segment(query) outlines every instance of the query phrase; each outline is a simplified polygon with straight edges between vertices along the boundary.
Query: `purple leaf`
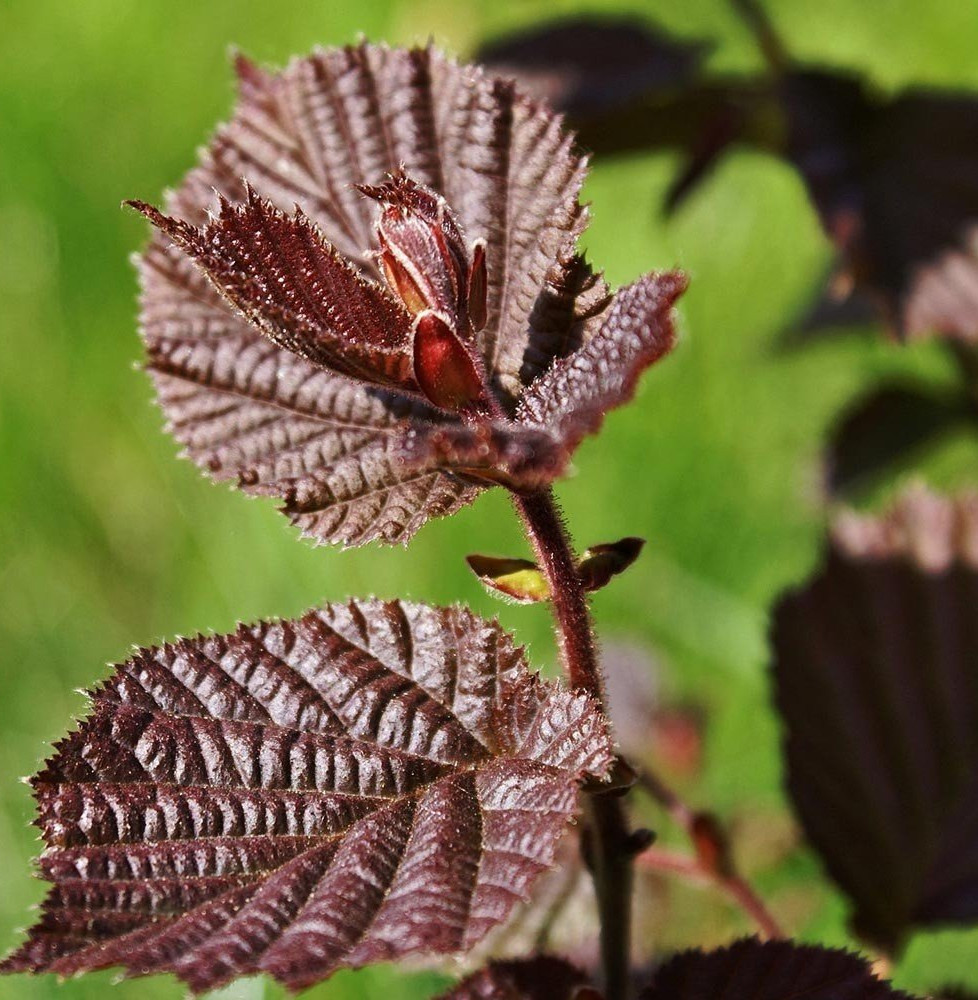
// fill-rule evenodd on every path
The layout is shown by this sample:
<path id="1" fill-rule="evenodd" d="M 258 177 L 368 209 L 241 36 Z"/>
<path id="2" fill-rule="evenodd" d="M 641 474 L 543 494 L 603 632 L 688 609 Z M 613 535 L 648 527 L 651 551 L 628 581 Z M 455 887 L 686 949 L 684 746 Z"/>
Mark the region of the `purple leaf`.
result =
<path id="1" fill-rule="evenodd" d="M 648 27 L 641 19 L 580 17 L 535 27 L 500 39 L 480 49 L 477 60 L 500 75 L 516 77 L 525 88 L 572 116 L 595 114 L 605 108 L 614 108 L 634 99 L 646 99 L 658 92 L 668 92 L 687 85 L 696 77 L 709 45 L 676 40 Z"/>
<path id="2" fill-rule="evenodd" d="M 311 539 L 357 545 L 374 539 L 405 543 L 429 517 L 452 513 L 473 499 L 478 490 L 436 470 L 419 471 L 405 467 L 398 456 L 412 423 L 444 419 L 424 404 L 333 375 L 287 351 L 276 348 L 225 305 L 218 293 L 189 261 L 153 242 L 142 257 L 142 323 L 152 377 L 170 429 L 192 460 L 218 480 L 234 480 L 249 493 L 284 498 L 284 512 Z"/>
<path id="3" fill-rule="evenodd" d="M 828 486 L 833 495 L 853 495 L 878 482 L 949 433 L 974 419 L 971 403 L 963 395 L 931 388 L 925 383 L 901 381 L 881 384 L 852 402 L 840 416 L 831 432 L 827 457 Z"/>
<path id="4" fill-rule="evenodd" d="M 919 490 L 907 494 L 887 515 L 877 518 L 843 514 L 837 520 L 825 564 L 806 584 L 782 599 L 774 611 L 772 631 L 776 701 L 784 720 L 788 787 L 805 830 L 829 872 L 853 903 L 855 928 L 863 937 L 888 950 L 896 949 L 912 928 L 975 922 L 978 917 L 978 639 L 974 626 L 978 596 L 978 497 L 946 500 Z"/>
<path id="5" fill-rule="evenodd" d="M 843 951 L 782 941 L 761 942 L 756 939 L 743 939 L 726 948 L 708 952 L 689 951 L 678 954 L 664 964 L 654 976 L 652 987 L 642 994 L 642 1000 L 714 1000 L 721 996 L 726 1000 L 872 1000 L 911 1000 L 908 996 L 876 978 L 868 964 L 857 956 Z"/>
<path id="6" fill-rule="evenodd" d="M 226 300 L 274 343 L 331 371 L 383 387 L 416 393 L 411 357 L 411 318 L 404 308 L 389 292 L 367 279 L 324 240 L 319 230 L 298 210 L 291 216 L 283 214 L 249 188 L 243 205 L 221 202 L 219 216 L 202 228 L 165 215 L 141 201 L 127 203 L 143 214 L 195 262 Z"/>
<path id="7" fill-rule="evenodd" d="M 524 490 L 544 486 L 563 471 L 580 430 L 572 420 L 566 447 L 562 423 L 526 429 L 505 423 L 525 389 L 559 360 L 599 340 L 607 363 L 617 330 L 601 318 L 612 296 L 575 249 L 588 217 L 577 198 L 587 167 L 557 115 L 505 83 L 449 61 L 432 49 L 402 50 L 364 44 L 295 60 L 280 74 L 266 73 L 239 56 L 240 100 L 232 121 L 219 129 L 198 166 L 167 201 L 167 215 L 136 203 L 162 230 L 141 258 L 143 339 L 168 425 L 196 462 L 219 479 L 235 479 L 250 492 L 281 497 L 287 514 L 313 539 L 355 545 L 374 539 L 406 542 L 428 518 L 454 512 L 492 482 Z M 446 463 L 402 461 L 408 442 L 435 436 Z M 468 468 L 463 443 L 489 435 L 494 453 Z M 608 384 L 602 397 L 588 402 L 584 424 L 597 426 L 596 406 L 625 397 Z M 614 313 L 626 333 L 644 321 L 631 304 Z M 621 373 L 629 391 L 635 373 Z M 502 453 L 503 468 L 487 468 Z"/>
<path id="8" fill-rule="evenodd" d="M 523 394 L 516 415 L 522 423 L 546 429 L 558 438 L 571 451 L 583 437 L 598 430 L 607 411 L 631 400 L 641 373 L 670 350 L 675 340 L 672 306 L 688 285 L 685 276 L 679 272 L 651 273 L 619 291 L 607 313 L 592 322 L 597 329 L 584 345 L 566 358 L 559 360 Z"/>
<path id="9" fill-rule="evenodd" d="M 441 996 L 438 1000 L 585 1000 L 585 996 L 600 999 L 596 991 L 590 992 L 588 976 L 561 958 L 545 955 L 537 955 L 530 958 L 504 962 L 494 962 L 467 978 L 453 989 Z"/>
<path id="10" fill-rule="evenodd" d="M 877 97 L 860 78 L 799 69 L 785 77 L 780 93 L 788 130 L 787 157 L 802 174 L 826 232 L 842 254 L 852 282 L 874 294 L 888 323 L 903 336 L 940 332 L 970 340 L 978 339 L 978 267 L 972 249 L 978 217 L 978 183 L 974 179 L 978 162 L 978 102 L 973 97 L 937 91 L 908 90 L 891 99 Z"/>
<path id="11" fill-rule="evenodd" d="M 55 884 L 27 941 L 5 962 L 5 971 L 52 971 L 65 974 L 121 964 L 131 975 L 171 971 L 199 992 L 248 974 L 264 971 L 296 990 L 337 970 L 419 953 L 448 955 L 470 950 L 524 898 L 536 877 L 552 864 L 563 831 L 577 809 L 577 783 L 586 775 L 603 776 L 613 754 L 600 710 L 591 700 L 529 674 L 522 652 L 499 627 L 462 610 L 369 601 L 325 607 L 293 621 L 242 626 L 230 636 L 199 637 L 139 652 L 93 693 L 92 712 L 33 780 L 43 840 L 41 875 Z"/>

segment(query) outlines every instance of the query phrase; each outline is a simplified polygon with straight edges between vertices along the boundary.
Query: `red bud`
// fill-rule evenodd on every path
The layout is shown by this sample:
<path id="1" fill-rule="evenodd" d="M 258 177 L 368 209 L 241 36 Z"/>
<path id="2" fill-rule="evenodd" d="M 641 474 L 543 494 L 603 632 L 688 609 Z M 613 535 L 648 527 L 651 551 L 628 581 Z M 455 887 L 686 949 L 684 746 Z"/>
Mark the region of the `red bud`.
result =
<path id="1" fill-rule="evenodd" d="M 481 239 L 475 242 L 472 248 L 472 261 L 468 276 L 467 298 L 468 316 L 473 331 L 478 332 L 485 327 L 488 316 L 488 285 L 486 247 L 485 241 Z"/>
<path id="2" fill-rule="evenodd" d="M 473 359 L 445 316 L 426 309 L 418 315 L 414 325 L 414 370 L 416 380 L 429 400 L 437 406 L 452 411 L 464 409 L 484 398 L 483 379 Z"/>
<path id="3" fill-rule="evenodd" d="M 385 184 L 375 187 L 361 186 L 360 191 L 384 206 L 376 229 L 380 247 L 379 262 L 387 283 L 409 311 L 416 316 L 426 309 L 446 316 L 456 336 L 466 340 L 484 327 L 487 317 L 488 287 L 485 240 L 479 239 L 473 244 L 471 264 L 460 227 L 450 207 L 442 196 L 402 174 L 395 174 Z"/>

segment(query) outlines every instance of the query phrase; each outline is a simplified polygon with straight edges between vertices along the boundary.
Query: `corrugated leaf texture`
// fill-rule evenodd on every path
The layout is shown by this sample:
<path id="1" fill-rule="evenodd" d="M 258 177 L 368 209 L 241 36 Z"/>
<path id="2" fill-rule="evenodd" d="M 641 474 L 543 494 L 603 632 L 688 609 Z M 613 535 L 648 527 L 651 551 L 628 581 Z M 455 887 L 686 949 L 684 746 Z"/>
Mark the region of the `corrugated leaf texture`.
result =
<path id="1" fill-rule="evenodd" d="M 783 598 L 774 611 L 772 634 L 777 705 L 784 719 L 788 786 L 807 834 L 832 876 L 852 900 L 855 926 L 862 935 L 887 949 L 896 949 L 912 927 L 975 922 L 978 909 L 978 496 L 943 499 L 918 489 L 906 494 L 887 515 L 875 518 L 846 514 L 838 519 L 824 566 L 803 586 Z"/>
<path id="2" fill-rule="evenodd" d="M 857 956 L 843 951 L 779 941 L 760 942 L 756 939 L 743 939 L 728 947 L 710 952 L 692 951 L 677 954 L 655 974 L 653 986 L 642 995 L 642 1000 L 739 1000 L 887 1000 L 910 1000 L 907 994 L 895 990 L 886 983 L 877 979 L 866 962 Z"/>
<path id="3" fill-rule="evenodd" d="M 583 988 L 588 986 L 588 976 L 561 958 L 545 955 L 538 955 L 529 958 L 507 962 L 495 962 L 473 974 L 440 998 L 440 1000 L 577 1000 L 598 995 L 592 991 L 584 992 Z"/>
<path id="4" fill-rule="evenodd" d="M 643 278 L 626 302 L 642 299 L 655 314 L 644 318 L 625 306 L 606 314 L 609 290 L 575 250 L 588 215 L 577 199 L 587 166 L 555 113 L 475 68 L 458 66 L 431 49 L 398 50 L 368 44 L 316 53 L 272 76 L 239 58 L 240 95 L 236 113 L 218 131 L 197 167 L 167 202 L 168 217 L 137 203 L 162 229 L 140 259 L 143 335 L 158 396 L 171 430 L 195 462 L 216 478 L 235 481 L 248 492 L 282 497 L 285 511 L 309 538 L 355 545 L 375 539 L 405 543 L 428 518 L 455 512 L 491 481 L 524 490 L 548 483 L 564 470 L 574 444 L 601 422 L 597 412 L 628 400 L 638 374 L 672 344 L 671 318 L 655 304 L 679 292 L 674 275 Z M 418 397 L 405 305 L 393 293 L 458 281 L 464 264 L 472 267 L 473 314 L 486 322 L 472 334 L 492 405 L 442 357 L 422 359 L 436 373 L 437 406 Z M 388 276 L 398 289 L 385 288 L 377 262 L 379 206 L 375 193 L 391 174 L 401 179 L 383 191 L 420 185 L 444 198 L 452 219 L 451 268 L 418 286 L 401 263 L 393 270 L 387 225 Z M 443 442 L 473 434 L 472 422 L 439 408 L 443 401 L 467 396 L 494 412 L 492 432 L 507 439 L 499 454 L 519 453 L 520 471 L 489 477 L 448 462 L 437 449 L 410 447 L 433 433 Z M 541 376 L 525 427 L 510 421 L 523 390 Z M 555 360 L 574 358 L 597 379 L 594 393 L 566 367 L 550 370 Z M 616 343 L 611 315 L 625 323 L 623 344 Z M 475 261 L 482 251 L 485 242 L 486 280 Z"/>
<path id="5" fill-rule="evenodd" d="M 677 271 L 651 274 L 620 290 L 589 341 L 569 357 L 556 361 L 549 371 L 530 386 L 520 399 L 517 414 L 524 423 L 548 430 L 557 436 L 568 449 L 573 449 L 586 435 L 597 431 L 608 411 L 629 401 L 633 396 L 640 374 L 672 348 L 675 334 L 671 320 L 672 307 L 688 285 L 685 276 Z"/>
<path id="6" fill-rule="evenodd" d="M 4 962 L 5 971 L 78 971 L 120 965 L 132 974 L 172 971 L 198 992 L 250 973 L 265 972 L 292 988 L 307 986 L 336 970 L 418 953 L 455 954 L 470 948 L 525 899 L 533 879 L 552 864 L 561 835 L 576 811 L 578 779 L 606 773 L 612 757 L 601 711 L 587 698 L 530 675 L 522 653 L 502 630 L 462 609 L 367 601 L 323 607 L 296 620 L 239 627 L 232 635 L 193 638 L 137 653 L 92 694 L 92 712 L 33 780 L 45 848 L 39 869 L 53 887 L 25 944 Z"/>

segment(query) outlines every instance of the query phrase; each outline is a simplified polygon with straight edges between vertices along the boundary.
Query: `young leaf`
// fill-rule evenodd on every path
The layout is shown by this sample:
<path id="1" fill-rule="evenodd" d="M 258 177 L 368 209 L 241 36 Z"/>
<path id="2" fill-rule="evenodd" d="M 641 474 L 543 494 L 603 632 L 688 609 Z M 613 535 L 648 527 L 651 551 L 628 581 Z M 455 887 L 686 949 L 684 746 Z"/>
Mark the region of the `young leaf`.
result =
<path id="1" fill-rule="evenodd" d="M 546 601 L 550 599 L 550 588 L 545 576 L 536 563 L 529 560 L 514 558 L 501 558 L 475 554 L 466 557 L 467 564 L 487 589 L 501 594 L 517 603 L 525 604 Z"/>
<path id="2" fill-rule="evenodd" d="M 5 971 L 76 972 L 121 964 L 131 974 L 171 971 L 199 992 L 248 974 L 265 971 L 292 989 L 308 986 L 336 970 L 417 953 L 451 954 L 471 948 L 523 898 L 536 876 L 551 864 L 563 830 L 576 810 L 577 784 L 585 775 L 602 776 L 611 765 L 612 749 L 598 705 L 529 673 L 522 652 L 499 627 L 461 610 L 364 600 L 325 607 L 292 621 L 243 627 L 231 635 L 191 639 L 137 653 L 94 692 L 92 712 L 33 780 L 44 842 L 41 875 L 55 883 L 25 944 L 4 962 Z"/>
<path id="3" fill-rule="evenodd" d="M 364 44 L 293 61 L 281 74 L 267 74 L 239 57 L 239 108 L 167 204 L 167 215 L 138 203 L 163 230 L 141 258 L 143 336 L 170 428 L 202 467 L 253 492 L 282 497 L 285 511 L 316 541 L 405 541 L 430 517 L 453 512 L 475 495 L 475 487 L 501 483 L 515 489 L 540 489 L 563 471 L 578 434 L 574 425 L 565 445 L 559 421 L 544 431 L 505 424 L 523 390 L 558 360 L 597 338 L 604 345 L 594 363 L 619 363 L 611 343 L 618 333 L 600 320 L 611 295 L 574 248 L 588 216 L 577 200 L 586 165 L 556 114 L 473 67 L 459 67 L 431 49 L 399 50 Z M 629 394 L 607 387 L 588 409 L 620 403 Z M 437 443 L 414 462 L 405 443 L 433 436 Z M 615 322 L 642 326 L 643 316 L 619 308 Z M 489 434 L 493 447 L 489 455 L 466 451 Z M 183 257 L 186 252 L 221 291 L 219 295 Z M 259 331 L 286 350 L 269 351 Z M 641 365 L 620 377 L 629 387 Z"/>
<path id="4" fill-rule="evenodd" d="M 552 368 L 529 387 L 518 403 L 517 418 L 526 425 L 549 430 L 571 451 L 588 434 L 597 432 L 607 411 L 630 401 L 641 373 L 671 349 L 675 338 L 671 309 L 688 284 L 685 276 L 679 272 L 650 273 L 618 292 L 611 307 L 595 324 L 596 330 L 587 342 L 571 355 L 554 363 Z"/>
<path id="5" fill-rule="evenodd" d="M 563 959 L 547 955 L 536 955 L 530 958 L 504 962 L 494 962 L 467 978 L 453 989 L 441 996 L 440 1000 L 593 1000 L 600 1000 L 600 996 L 589 985 L 588 977 Z"/>
<path id="6" fill-rule="evenodd" d="M 356 546 L 375 539 L 405 543 L 429 517 L 453 513 L 477 496 L 478 489 L 436 469 L 410 469 L 398 457 L 413 422 L 436 423 L 444 418 L 427 405 L 334 375 L 288 351 L 277 348 L 226 305 L 220 295 L 187 258 L 165 247 L 157 238 L 141 260 L 143 337 L 147 348 L 149 367 L 169 429 L 196 464 L 218 480 L 233 480 L 248 493 L 283 498 L 283 510 L 308 538 Z"/>
<path id="7" fill-rule="evenodd" d="M 978 498 L 944 499 L 915 490 L 881 518 L 840 516 L 822 569 L 802 587 L 784 597 L 774 610 L 772 629 L 776 701 L 784 720 L 788 786 L 806 832 L 830 873 L 852 901 L 857 932 L 887 950 L 897 949 L 911 928 L 973 922 L 978 918 L 978 689 L 978 635 L 974 627 L 978 602 Z"/>
<path id="8" fill-rule="evenodd" d="M 642 994 L 641 1000 L 714 1000 L 721 996 L 727 1000 L 911 1000 L 909 996 L 876 978 L 867 962 L 852 953 L 780 940 L 763 942 L 752 938 L 741 940 L 728 947 L 709 952 L 689 951 L 676 954 L 655 973 L 652 986 Z"/>
<path id="9" fill-rule="evenodd" d="M 604 543 L 588 548 L 583 554 L 578 563 L 578 570 L 585 588 L 589 592 L 601 589 L 615 576 L 619 575 L 635 562 L 645 544 L 645 539 L 634 537 L 627 537 L 612 543 Z"/>
<path id="10" fill-rule="evenodd" d="M 244 204 L 234 205 L 222 198 L 218 217 L 202 228 L 166 215 L 140 201 L 129 202 L 191 258 L 227 300 L 274 343 L 333 372 L 387 388 L 416 392 L 411 359 L 411 318 L 403 306 L 382 287 L 366 279 L 324 239 L 315 225 L 298 210 L 291 216 L 283 214 L 249 187 Z"/>
<path id="11" fill-rule="evenodd" d="M 518 603 L 531 603 L 550 600 L 550 590 L 544 574 L 534 562 L 522 559 L 503 558 L 474 554 L 466 557 L 469 566 L 487 589 L 500 593 Z M 586 591 L 595 591 L 605 586 L 611 578 L 621 573 L 636 560 L 644 544 L 644 539 L 629 537 L 614 543 L 604 543 L 587 549 L 577 563 L 578 572 Z"/>

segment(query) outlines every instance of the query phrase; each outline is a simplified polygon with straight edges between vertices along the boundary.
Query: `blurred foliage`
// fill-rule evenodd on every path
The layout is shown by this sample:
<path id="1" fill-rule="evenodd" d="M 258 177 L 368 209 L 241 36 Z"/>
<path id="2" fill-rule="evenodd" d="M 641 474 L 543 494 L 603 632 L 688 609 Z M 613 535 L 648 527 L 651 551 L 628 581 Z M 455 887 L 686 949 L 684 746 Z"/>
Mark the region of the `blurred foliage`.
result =
<path id="1" fill-rule="evenodd" d="M 292 54 L 365 36 L 399 42 L 435 40 L 462 55 L 484 38 L 558 13 L 597 9 L 642 12 L 681 36 L 718 38 L 711 66 L 745 70 L 761 64 L 750 38 L 722 0 L 679 0 L 603 5 L 537 0 L 365 0 L 357 5 L 236 0 L 129 4 L 114 0 L 6 0 L 0 23 L 0 320 L 0 512 L 0 850 L 5 870 L 0 897 L 0 947 L 11 947 L 43 888 L 28 875 L 37 845 L 28 790 L 18 782 L 85 705 L 74 689 L 91 685 L 131 645 L 270 615 L 291 615 L 322 599 L 372 594 L 438 602 L 465 601 L 518 631 L 539 664 L 554 659 L 545 607 L 504 607 L 484 593 L 463 562 L 468 551 L 527 554 L 503 495 L 489 495 L 452 520 L 429 524 L 409 550 L 318 551 L 302 543 L 269 505 L 214 487 L 175 455 L 136 363 L 135 278 L 125 259 L 147 237 L 143 221 L 117 208 L 124 197 L 156 198 L 192 164 L 195 149 L 230 108 L 233 87 L 226 51 L 234 43 L 260 61 L 280 64 Z M 638 564 L 594 598 L 600 633 L 654 645 L 669 662 L 666 689 L 709 707 L 705 768 L 689 795 L 733 817 L 784 812 L 777 732 L 766 680 L 766 610 L 776 593 L 812 568 L 824 520 L 818 457 L 824 432 L 846 401 L 882 376 L 946 377 L 948 360 L 932 343 L 899 349 L 866 327 L 786 351 L 778 337 L 811 296 L 810 277 L 831 255 L 800 183 L 785 166 L 748 154 L 733 157 L 668 224 L 656 212 L 676 164 L 660 156 L 597 164 L 588 187 L 595 219 L 584 244 L 616 284 L 650 268 L 681 264 L 693 277 L 682 307 L 683 338 L 675 354 L 646 377 L 639 398 L 578 454 L 579 476 L 560 487 L 572 531 L 585 544 L 635 533 L 650 540 Z M 774 14 L 790 48 L 799 58 L 862 70 L 885 88 L 925 82 L 978 89 L 978 9 L 959 0 L 779 1 Z M 761 874 L 760 885 L 802 937 L 832 944 L 847 941 L 843 905 L 808 852 L 795 849 Z M 898 983 L 919 989 L 938 979 L 977 982 L 975 933 L 921 936 L 897 970 Z M 318 998 L 425 997 L 442 979 L 379 969 L 344 975 L 307 994 Z M 734 932 L 728 910 L 685 888 L 695 908 L 663 931 L 663 945 L 706 943 Z M 0 998 L 100 998 L 112 976 L 102 974 L 59 987 L 52 978 L 0 980 Z M 926 470 L 938 487 L 967 480 L 978 456 L 970 435 L 947 441 Z M 117 986 L 117 997 L 176 998 L 183 993 L 171 980 Z M 238 1000 L 280 997 L 278 989 L 253 981 L 223 991 Z"/>

